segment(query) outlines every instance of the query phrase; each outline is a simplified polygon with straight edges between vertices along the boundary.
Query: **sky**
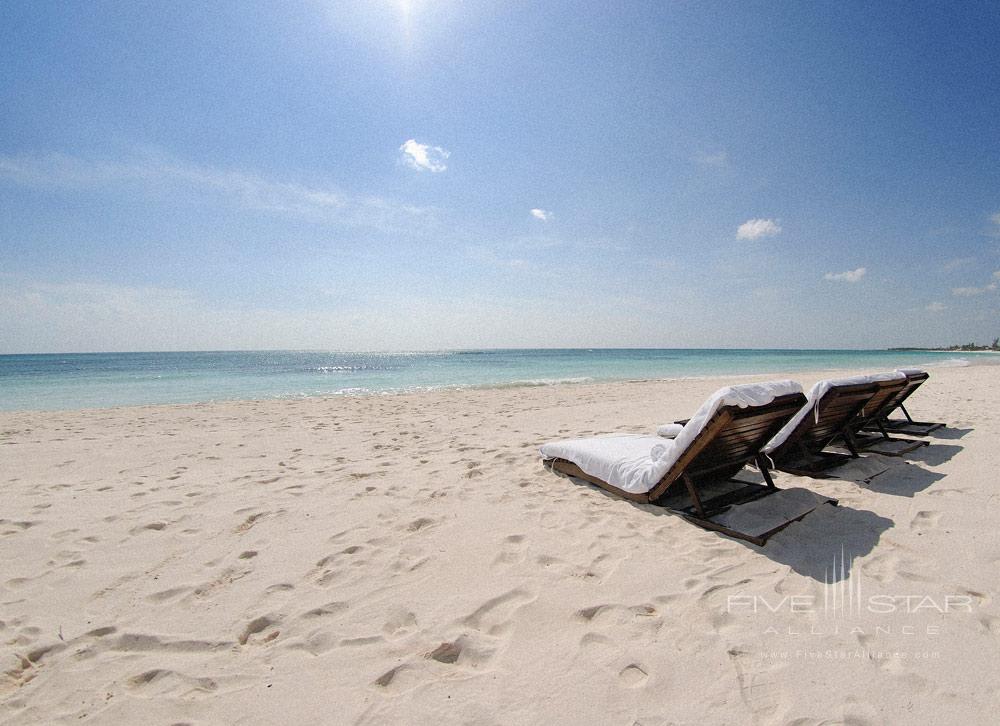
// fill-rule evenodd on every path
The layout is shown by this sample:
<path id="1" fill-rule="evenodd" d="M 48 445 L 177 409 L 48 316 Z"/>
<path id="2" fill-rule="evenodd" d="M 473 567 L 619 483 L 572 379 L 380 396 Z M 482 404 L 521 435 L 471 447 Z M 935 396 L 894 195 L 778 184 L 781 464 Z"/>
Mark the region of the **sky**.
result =
<path id="1" fill-rule="evenodd" d="M 269 3 L 45 2 L 0 2 L 0 353 L 277 348 L 363 350 L 523 347 L 705 347 L 860 348 L 992 341 L 1000 332 L 1000 11 L 998 3 L 629 2 L 438 0 L 289 0 Z"/>

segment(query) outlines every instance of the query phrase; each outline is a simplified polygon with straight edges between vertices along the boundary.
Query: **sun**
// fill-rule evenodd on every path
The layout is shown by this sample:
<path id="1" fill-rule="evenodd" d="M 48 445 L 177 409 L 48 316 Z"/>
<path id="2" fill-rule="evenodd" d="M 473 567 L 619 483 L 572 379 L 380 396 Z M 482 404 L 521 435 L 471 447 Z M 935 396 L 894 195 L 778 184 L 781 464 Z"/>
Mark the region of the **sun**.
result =
<path id="1" fill-rule="evenodd" d="M 394 0 L 404 21 L 408 21 L 414 11 L 417 0 Z"/>
<path id="2" fill-rule="evenodd" d="M 392 0 L 396 6 L 399 17 L 399 21 L 403 32 L 408 39 L 410 38 L 416 14 L 419 8 L 420 0 Z"/>

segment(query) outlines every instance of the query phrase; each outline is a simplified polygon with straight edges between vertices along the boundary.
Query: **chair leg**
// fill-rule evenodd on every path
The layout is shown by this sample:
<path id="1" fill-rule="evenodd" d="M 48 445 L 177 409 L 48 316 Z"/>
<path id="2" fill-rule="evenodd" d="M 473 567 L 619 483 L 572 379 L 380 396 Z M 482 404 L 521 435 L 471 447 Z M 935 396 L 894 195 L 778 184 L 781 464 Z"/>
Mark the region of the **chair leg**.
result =
<path id="1" fill-rule="evenodd" d="M 852 458 L 861 458 L 852 434 L 850 430 L 845 428 L 842 433 L 842 438 L 843 438 Z"/>
<path id="2" fill-rule="evenodd" d="M 691 499 L 699 515 L 703 519 L 707 519 L 706 514 L 699 496 L 693 482 L 688 474 L 684 473 L 682 477 Z"/>
<path id="3" fill-rule="evenodd" d="M 900 403 L 899 408 L 903 413 L 909 423 L 914 423 L 914 421 L 902 403 Z"/>
<path id="4" fill-rule="evenodd" d="M 854 436 L 854 432 L 846 427 L 844 431 L 843 437 L 850 451 L 855 452 L 859 450 L 857 442 Z"/>
<path id="5" fill-rule="evenodd" d="M 807 448 L 803 442 L 800 439 L 797 443 L 798 448 L 800 457 L 804 460 L 808 460 L 811 456 L 811 452 Z"/>
<path id="6" fill-rule="evenodd" d="M 764 479 L 768 487 L 772 489 L 777 489 L 776 485 L 775 485 L 763 454 L 758 453 L 756 456 L 756 461 L 758 468 Z"/>

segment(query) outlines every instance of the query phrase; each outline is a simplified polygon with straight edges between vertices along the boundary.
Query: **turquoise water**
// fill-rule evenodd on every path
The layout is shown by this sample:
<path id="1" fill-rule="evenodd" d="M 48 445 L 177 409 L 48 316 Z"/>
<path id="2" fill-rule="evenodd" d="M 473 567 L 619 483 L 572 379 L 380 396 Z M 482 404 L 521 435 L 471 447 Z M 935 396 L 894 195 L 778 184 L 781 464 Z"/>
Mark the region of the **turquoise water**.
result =
<path id="1" fill-rule="evenodd" d="M 187 403 L 234 399 L 257 399 L 401 392 L 450 387 L 527 386 L 563 382 L 694 377 L 847 368 L 875 371 L 910 365 L 959 365 L 986 359 L 987 354 L 910 351 L 650 349 L 575 349 L 571 350 L 494 350 L 394 353 L 353 353 L 313 351 L 193 352 L 17 355 L 0 355 L 0 410 L 72 409 L 162 403 Z"/>

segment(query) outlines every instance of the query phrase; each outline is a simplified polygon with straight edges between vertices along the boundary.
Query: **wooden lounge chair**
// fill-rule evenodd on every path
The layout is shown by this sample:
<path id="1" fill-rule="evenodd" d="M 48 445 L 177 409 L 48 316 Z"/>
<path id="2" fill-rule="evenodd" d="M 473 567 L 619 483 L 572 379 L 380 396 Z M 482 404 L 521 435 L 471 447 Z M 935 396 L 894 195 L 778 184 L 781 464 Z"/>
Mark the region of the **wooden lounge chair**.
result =
<path id="1" fill-rule="evenodd" d="M 817 478 L 829 478 L 828 470 L 844 464 L 859 456 L 848 427 L 878 392 L 880 382 L 892 378 L 889 374 L 818 381 L 807 395 L 807 402 L 764 448 L 764 452 L 776 469 L 792 474 Z M 824 450 L 838 438 L 844 439 L 849 454 Z"/>
<path id="2" fill-rule="evenodd" d="M 925 436 L 946 425 L 941 422 L 927 422 L 915 421 L 904 406 L 904 402 L 929 378 L 929 374 L 925 371 L 918 369 L 899 369 L 907 377 L 907 384 L 885 407 L 883 416 L 879 422 L 884 429 L 891 433 L 898 433 L 906 435 Z M 896 409 L 900 410 L 905 418 L 901 419 L 889 418 Z M 869 431 L 878 431 L 877 426 L 865 429 Z"/>
<path id="3" fill-rule="evenodd" d="M 889 456 L 901 456 L 929 443 L 929 441 L 892 437 L 881 422 L 893 405 L 893 402 L 907 386 L 908 380 L 905 374 L 896 371 L 897 378 L 879 383 L 878 390 L 866 404 L 859 414 L 850 422 L 843 435 L 843 440 L 852 450 L 867 451 Z M 886 444 L 899 444 L 890 448 L 884 448 Z M 865 431 L 876 431 L 870 434 Z"/>
<path id="4" fill-rule="evenodd" d="M 551 442 L 541 447 L 541 456 L 552 470 L 580 479 L 633 501 L 658 505 L 700 526 L 762 546 L 770 536 L 824 504 L 837 502 L 804 489 L 778 489 L 774 484 L 761 449 L 806 403 L 800 386 L 790 381 L 778 381 L 767 384 L 752 384 L 719 389 L 684 426 L 673 441 L 656 436 L 614 436 Z M 756 463 L 764 484 L 733 479 L 749 463 Z"/>

